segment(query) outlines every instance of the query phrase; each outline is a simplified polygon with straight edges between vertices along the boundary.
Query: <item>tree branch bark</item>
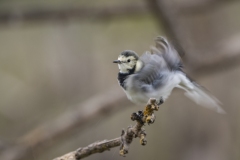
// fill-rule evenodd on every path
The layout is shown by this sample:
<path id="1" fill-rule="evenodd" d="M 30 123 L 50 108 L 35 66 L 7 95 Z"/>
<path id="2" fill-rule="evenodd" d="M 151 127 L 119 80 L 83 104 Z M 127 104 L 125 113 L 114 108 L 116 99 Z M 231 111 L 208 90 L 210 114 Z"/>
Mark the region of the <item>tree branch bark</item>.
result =
<path id="1" fill-rule="evenodd" d="M 88 19 L 90 18 L 99 20 L 100 19 L 108 19 L 114 17 L 121 16 L 138 15 L 145 14 L 147 11 L 147 7 L 146 7 L 142 5 L 133 4 L 131 5 L 120 6 L 110 7 L 97 8 L 77 7 L 73 7 L 56 9 L 50 8 L 52 9 L 41 8 L 34 10 L 26 10 L 10 11 L 12 10 L 6 11 L 1 11 L 0 14 L 0 24 L 5 25 L 12 24 L 10 23 L 15 22 L 22 21 L 20 22 L 38 21 L 64 21 L 70 19 Z"/>
<path id="2" fill-rule="evenodd" d="M 105 140 L 98 142 L 93 143 L 85 147 L 77 149 L 78 150 L 73 151 L 62 156 L 54 159 L 55 160 L 78 160 L 91 155 L 91 154 L 100 153 L 115 147 L 120 146 L 121 142 L 121 137 L 116 138 L 111 140 Z"/>
<path id="3" fill-rule="evenodd" d="M 139 111 L 135 113 L 132 114 L 131 117 L 132 120 L 138 122 L 133 126 L 128 127 L 126 131 L 122 129 L 122 133 L 120 137 L 110 140 L 105 140 L 98 142 L 93 143 L 85 147 L 81 148 L 78 149 L 72 152 L 66 154 L 53 160 L 78 160 L 96 153 L 100 153 L 115 147 L 120 146 L 120 150 L 119 153 L 121 156 L 125 156 L 128 152 L 129 148 L 129 146 L 134 138 L 139 137 L 140 139 L 140 144 L 142 145 L 146 145 L 147 143 L 145 130 L 141 127 L 143 127 L 145 123 L 151 124 L 155 122 L 155 117 L 153 113 L 159 109 L 159 107 L 156 103 L 156 99 L 150 99 L 145 108 L 144 111 Z"/>
<path id="4" fill-rule="evenodd" d="M 126 107 L 130 105 L 130 101 L 127 100 L 125 95 L 120 88 L 117 86 L 107 91 L 94 96 L 79 105 L 68 107 L 68 110 L 64 114 L 59 116 L 58 118 L 53 121 L 46 124 L 40 126 L 31 131 L 24 136 L 17 140 L 16 144 L 2 151 L 0 155 L 0 159 L 14 160 L 18 160 L 23 159 L 30 154 L 31 149 L 35 148 L 40 145 L 44 144 L 52 139 L 56 139 L 60 138 L 71 131 L 74 128 L 85 125 L 91 119 L 96 119 L 101 116 L 107 115 L 110 112 L 117 109 Z"/>
<path id="5" fill-rule="evenodd" d="M 220 7 L 224 5 L 228 5 L 229 3 L 233 3 L 238 1 L 236 0 L 216 0 L 200 1 L 192 1 L 190 0 L 184 3 L 180 4 L 179 4 L 181 8 L 181 14 L 200 14 L 204 12 L 211 12 L 213 9 L 214 8 Z"/>

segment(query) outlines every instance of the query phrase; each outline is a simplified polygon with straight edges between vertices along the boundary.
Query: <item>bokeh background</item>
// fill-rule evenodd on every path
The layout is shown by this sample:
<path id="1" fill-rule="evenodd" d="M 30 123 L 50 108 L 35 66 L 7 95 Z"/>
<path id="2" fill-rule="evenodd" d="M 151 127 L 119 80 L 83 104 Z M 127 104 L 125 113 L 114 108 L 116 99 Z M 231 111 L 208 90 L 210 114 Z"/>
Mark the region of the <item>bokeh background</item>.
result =
<path id="1" fill-rule="evenodd" d="M 129 153 L 124 159 L 199 160 L 240 160 L 240 154 L 240 31 L 240 0 L 134 0 L 130 1 L 126 0 L 101 0 L 97 1 L 89 0 L 50 0 L 46 1 L 34 0 L 0 0 L 0 160 L 35 160 L 52 159 L 96 141 L 120 137 L 121 129 L 135 123 L 130 120 L 131 113 L 143 108 L 143 106 L 136 106 L 127 100 L 117 81 L 118 67 L 112 63 L 121 51 L 128 49 L 134 50 L 140 55 L 154 45 L 154 38 L 159 35 L 165 36 L 172 41 L 183 57 L 186 72 L 198 82 L 212 92 L 223 104 L 226 115 L 220 115 L 210 110 L 198 106 L 186 98 L 181 90 L 174 90 L 168 101 L 164 103 L 156 114 L 156 122 L 150 126 L 146 126 L 148 144 L 140 147 L 138 139 L 134 140 Z M 109 151 L 87 157 L 87 160 L 100 160 L 107 159 L 122 160 L 118 147 Z"/>

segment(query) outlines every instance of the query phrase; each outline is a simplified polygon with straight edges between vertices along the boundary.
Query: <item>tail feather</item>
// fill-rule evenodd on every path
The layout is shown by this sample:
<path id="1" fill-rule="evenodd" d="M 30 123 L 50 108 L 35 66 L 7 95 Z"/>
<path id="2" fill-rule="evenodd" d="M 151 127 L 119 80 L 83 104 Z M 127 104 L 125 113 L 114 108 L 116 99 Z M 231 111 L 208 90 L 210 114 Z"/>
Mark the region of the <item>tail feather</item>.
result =
<path id="1" fill-rule="evenodd" d="M 198 84 L 194 82 L 193 85 L 193 89 L 191 90 L 186 90 L 186 91 L 185 95 L 199 105 L 200 105 L 209 109 L 214 110 L 219 113 L 223 114 L 227 113 L 220 107 L 221 103 L 218 99 L 213 96 L 206 90 L 202 87 L 198 85 Z"/>
<path id="2" fill-rule="evenodd" d="M 221 108 L 221 105 L 222 103 L 203 87 L 198 84 L 195 82 L 190 80 L 186 75 L 182 74 L 180 74 L 182 79 L 181 84 L 180 83 L 177 87 L 182 89 L 186 91 L 185 94 L 186 96 L 192 100 L 197 104 L 199 105 L 215 111 L 219 113 L 223 114 L 227 113 Z"/>

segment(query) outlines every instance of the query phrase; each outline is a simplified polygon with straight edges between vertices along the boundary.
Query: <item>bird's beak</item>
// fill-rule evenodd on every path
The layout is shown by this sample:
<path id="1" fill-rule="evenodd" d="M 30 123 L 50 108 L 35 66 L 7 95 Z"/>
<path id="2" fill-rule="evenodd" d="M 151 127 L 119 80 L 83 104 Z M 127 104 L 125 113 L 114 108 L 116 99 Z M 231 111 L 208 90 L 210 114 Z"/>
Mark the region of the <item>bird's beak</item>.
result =
<path id="1" fill-rule="evenodd" d="M 120 64 L 122 62 L 119 60 L 114 60 L 113 63 L 116 63 Z"/>

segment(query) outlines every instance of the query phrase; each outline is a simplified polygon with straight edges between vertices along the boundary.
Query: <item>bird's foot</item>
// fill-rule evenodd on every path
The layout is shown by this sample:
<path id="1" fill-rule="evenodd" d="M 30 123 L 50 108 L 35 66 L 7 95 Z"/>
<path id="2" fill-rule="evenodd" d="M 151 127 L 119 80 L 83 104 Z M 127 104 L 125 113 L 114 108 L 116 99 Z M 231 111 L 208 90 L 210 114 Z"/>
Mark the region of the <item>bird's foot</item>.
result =
<path id="1" fill-rule="evenodd" d="M 159 107 L 159 106 L 156 99 L 153 98 L 149 99 L 149 100 L 147 104 L 147 106 L 146 106 L 144 111 L 140 111 L 132 113 L 131 118 L 134 122 L 135 120 L 142 124 L 146 124 L 144 123 L 150 124 L 154 123 L 156 117 L 155 117 L 153 113 L 155 112 L 153 111 L 158 111 Z"/>
<path id="2" fill-rule="evenodd" d="M 151 112 L 147 114 L 154 114 L 152 113 L 156 110 L 157 112 L 159 108 L 159 106 L 156 99 L 154 98 L 150 98 L 147 104 L 145 111 Z"/>
<path id="3" fill-rule="evenodd" d="M 162 97 L 161 97 L 158 102 L 157 105 L 159 106 L 164 103 L 164 101 Z"/>

